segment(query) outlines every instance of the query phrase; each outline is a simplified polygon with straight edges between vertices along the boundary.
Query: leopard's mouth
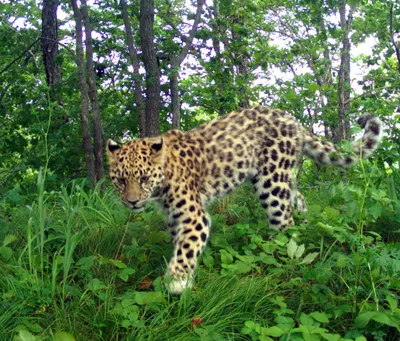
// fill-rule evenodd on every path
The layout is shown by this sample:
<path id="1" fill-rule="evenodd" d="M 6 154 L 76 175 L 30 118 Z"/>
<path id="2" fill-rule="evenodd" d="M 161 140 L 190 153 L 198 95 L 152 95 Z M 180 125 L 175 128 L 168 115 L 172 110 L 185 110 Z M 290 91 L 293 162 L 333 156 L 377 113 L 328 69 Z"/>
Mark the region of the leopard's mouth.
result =
<path id="1" fill-rule="evenodd" d="M 130 205 L 130 207 L 133 211 L 138 212 L 140 212 L 144 210 L 145 208 L 145 206 L 140 206 L 134 205 L 136 206 Z"/>
<path id="2" fill-rule="evenodd" d="M 130 202 L 125 199 L 123 199 L 121 200 L 124 205 L 129 208 L 136 212 L 139 212 L 144 210 L 145 206 L 145 202 Z"/>

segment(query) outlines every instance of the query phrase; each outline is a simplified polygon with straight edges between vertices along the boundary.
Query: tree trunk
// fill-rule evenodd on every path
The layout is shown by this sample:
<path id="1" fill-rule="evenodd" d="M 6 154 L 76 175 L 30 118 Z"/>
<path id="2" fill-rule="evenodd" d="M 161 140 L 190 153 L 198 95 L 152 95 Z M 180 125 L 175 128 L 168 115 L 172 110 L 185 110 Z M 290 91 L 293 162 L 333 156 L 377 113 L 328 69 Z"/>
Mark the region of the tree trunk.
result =
<path id="1" fill-rule="evenodd" d="M 139 131 L 140 137 L 146 137 L 145 128 L 145 122 L 144 103 L 143 99 L 142 92 L 141 78 L 139 72 L 139 63 L 136 50 L 134 44 L 131 24 L 129 20 L 128 12 L 127 8 L 127 4 L 125 0 L 121 0 L 120 3 L 121 9 L 121 13 L 123 18 L 126 34 L 126 41 L 128 48 L 129 56 L 133 70 L 133 76 L 135 97 L 135 101 L 137 109 L 138 115 L 139 127 Z"/>
<path id="2" fill-rule="evenodd" d="M 57 9 L 60 0 L 43 0 L 42 19 L 42 37 L 41 35 L 42 43 L 43 59 L 46 72 L 46 77 L 47 85 L 51 88 L 50 93 L 51 99 L 54 100 L 56 93 L 54 86 L 61 81 L 61 71 L 60 66 L 57 62 L 58 50 L 58 40 Z"/>
<path id="3" fill-rule="evenodd" d="M 397 41 L 396 43 L 395 35 L 393 29 L 393 3 L 391 3 L 389 11 L 389 28 L 391 40 L 391 42 L 395 51 L 397 60 L 397 67 L 400 74 L 400 41 Z"/>
<path id="4" fill-rule="evenodd" d="M 219 5 L 219 0 L 213 0 L 213 21 L 211 25 L 212 29 L 212 42 L 215 53 L 215 57 L 212 57 L 216 60 L 215 64 L 219 69 L 218 71 L 221 76 L 224 70 L 223 69 L 223 65 L 220 46 L 220 36 L 222 33 L 220 29 L 217 24 L 217 20 L 218 20 L 220 16 Z M 218 81 L 217 86 L 217 90 L 219 102 L 223 101 L 223 86 L 225 85 Z M 218 108 L 219 113 L 221 116 L 226 114 L 225 108 L 219 103 Z M 217 76 L 216 82 L 218 78 Z"/>
<path id="5" fill-rule="evenodd" d="M 172 128 L 175 129 L 180 129 L 180 108 L 179 87 L 178 72 L 179 66 L 172 62 L 171 64 L 170 79 L 170 93 L 171 97 L 172 117 Z"/>
<path id="6" fill-rule="evenodd" d="M 250 101 L 248 93 L 249 93 L 249 75 L 248 60 L 247 56 L 241 55 L 238 58 L 237 72 L 236 83 L 240 83 L 238 85 L 238 91 L 240 95 L 239 106 L 239 107 L 246 108 L 250 106 Z"/>
<path id="7" fill-rule="evenodd" d="M 199 23 L 201 19 L 201 14 L 204 0 L 197 0 L 197 5 L 195 17 L 193 24 L 188 37 L 186 38 L 186 42 L 184 46 L 179 54 L 171 59 L 170 82 L 171 97 L 172 115 L 172 129 L 180 129 L 180 106 L 179 87 L 179 83 L 178 79 L 179 71 L 180 66 L 186 57 L 192 44 L 193 40 L 198 28 Z"/>
<path id="8" fill-rule="evenodd" d="M 323 45 L 323 57 L 325 60 L 325 69 L 322 77 L 318 77 L 319 72 L 312 61 L 312 58 L 309 59 L 309 63 L 310 67 L 314 70 L 314 74 L 320 87 L 319 94 L 320 111 L 321 113 L 324 107 L 330 107 L 331 99 L 326 94 L 322 87 L 324 84 L 328 85 L 329 90 L 332 86 L 333 82 L 332 71 L 332 63 L 328 44 L 327 39 L 327 33 L 326 24 L 322 12 L 319 13 L 319 18 L 321 30 L 318 34 L 322 34 L 325 39 L 322 43 Z M 334 128 L 330 126 L 324 117 L 322 117 L 324 128 L 324 136 L 329 140 L 331 137 L 331 132 Z M 326 99 L 326 105 L 325 101 Z"/>
<path id="9" fill-rule="evenodd" d="M 343 0 L 339 8 L 340 18 L 340 26 L 343 32 L 341 59 L 339 72 L 338 95 L 338 126 L 335 132 L 334 143 L 346 138 L 347 140 L 350 126 L 347 115 L 350 107 L 350 94 L 351 90 L 350 83 L 350 51 L 351 45 L 349 37 L 354 8 L 351 5 L 347 19 L 346 16 L 346 7 L 347 1 Z"/>
<path id="10" fill-rule="evenodd" d="M 249 80 L 248 57 L 244 53 L 247 49 L 242 47 L 244 43 L 242 37 L 236 31 L 232 29 L 231 32 L 232 36 L 232 40 L 237 43 L 241 43 L 237 53 L 235 53 L 234 57 L 237 68 L 236 83 L 238 91 L 239 97 L 239 107 L 245 108 L 250 106 L 250 102 L 248 94 L 249 90 L 248 83 L 249 85 Z M 239 15 L 232 20 L 232 24 L 243 25 L 243 20 Z"/>
<path id="11" fill-rule="evenodd" d="M 104 177 L 103 154 L 103 132 L 101 120 L 96 85 L 96 78 L 93 63 L 93 54 L 92 33 L 89 19 L 87 1 L 85 0 L 81 0 L 81 12 L 85 29 L 86 61 L 88 79 L 88 92 L 91 103 L 92 109 L 93 132 L 94 138 L 95 169 L 97 181 L 100 181 Z"/>
<path id="12" fill-rule="evenodd" d="M 87 92 L 87 87 L 85 73 L 85 67 L 83 46 L 82 19 L 76 0 L 71 0 L 71 4 L 73 9 L 76 26 L 76 59 L 78 73 L 78 77 L 81 99 L 81 114 L 80 112 L 82 134 L 83 146 L 85 153 L 85 160 L 89 178 L 93 187 L 96 185 L 96 175 L 92 148 L 91 135 L 89 127 L 88 107 L 89 107 Z"/>
<path id="13" fill-rule="evenodd" d="M 154 0 L 140 0 L 140 30 L 141 48 L 143 52 L 143 59 L 146 72 L 146 90 L 145 113 L 145 131 L 147 136 L 156 136 L 160 134 L 160 71 L 159 71 L 154 43 L 154 32 L 153 28 L 154 20 Z"/>

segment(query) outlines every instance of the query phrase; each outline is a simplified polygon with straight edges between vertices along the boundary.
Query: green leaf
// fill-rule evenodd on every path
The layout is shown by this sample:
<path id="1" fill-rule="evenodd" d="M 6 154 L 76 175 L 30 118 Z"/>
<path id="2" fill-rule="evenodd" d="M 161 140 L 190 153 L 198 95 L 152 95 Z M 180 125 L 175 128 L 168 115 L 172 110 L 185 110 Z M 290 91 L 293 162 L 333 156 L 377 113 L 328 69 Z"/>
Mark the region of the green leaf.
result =
<path id="1" fill-rule="evenodd" d="M 356 338 L 355 341 L 367 341 L 367 340 L 364 336 L 360 336 Z"/>
<path id="2" fill-rule="evenodd" d="M 154 231 L 149 234 L 148 239 L 151 244 L 164 243 L 167 235 L 168 239 L 170 235 L 163 231 Z"/>
<path id="3" fill-rule="evenodd" d="M 291 90 L 288 91 L 285 96 L 286 96 L 286 98 L 290 100 L 294 100 L 297 96 L 296 92 L 295 91 L 291 89 Z"/>
<path id="4" fill-rule="evenodd" d="M 118 273 L 118 277 L 122 279 L 122 280 L 126 282 L 128 279 L 130 274 L 131 276 L 134 272 L 135 274 L 135 270 L 129 267 L 128 267 L 124 269 Z"/>
<path id="5" fill-rule="evenodd" d="M 250 272 L 252 269 L 253 268 L 249 265 L 241 261 L 236 261 L 234 264 L 229 266 L 229 269 L 231 269 L 237 274 L 244 274 Z"/>
<path id="6" fill-rule="evenodd" d="M 302 261 L 301 264 L 308 264 L 312 263 L 319 254 L 318 252 L 314 252 L 314 253 L 307 254 Z"/>
<path id="7" fill-rule="evenodd" d="M 43 331 L 43 329 L 40 325 L 36 323 L 32 323 L 27 321 L 24 321 L 24 326 L 28 328 L 29 331 L 35 333 L 39 333 Z"/>
<path id="8" fill-rule="evenodd" d="M 337 259 L 336 264 L 337 267 L 342 268 L 349 266 L 350 263 L 351 265 L 351 260 L 348 256 L 341 254 L 339 254 Z"/>
<path id="9" fill-rule="evenodd" d="M 140 305 L 143 305 L 155 303 L 159 303 L 163 301 L 163 297 L 162 292 L 158 291 L 154 291 L 156 292 L 136 292 L 135 295 L 135 302 Z"/>
<path id="10" fill-rule="evenodd" d="M 262 333 L 264 335 L 272 336 L 275 337 L 279 337 L 283 335 L 284 333 L 284 331 L 280 328 L 276 326 L 272 326 L 274 327 L 267 328 L 263 328 Z"/>
<path id="11" fill-rule="evenodd" d="M 98 257 L 94 256 L 87 256 L 89 257 L 84 257 L 80 259 L 79 260 L 76 264 L 80 269 L 88 271 L 91 269 L 94 263 L 94 260 Z"/>
<path id="12" fill-rule="evenodd" d="M 255 322 L 253 321 L 246 321 L 245 324 L 246 327 L 253 330 L 255 327 Z"/>
<path id="13" fill-rule="evenodd" d="M 5 260 L 9 260 L 13 256 L 13 252 L 11 248 L 9 247 L 4 246 L 0 246 L 0 256 L 4 258 Z"/>
<path id="14" fill-rule="evenodd" d="M 302 325 L 307 326 L 312 326 L 314 324 L 314 320 L 308 315 L 304 313 L 301 313 L 300 317 L 300 321 Z"/>
<path id="15" fill-rule="evenodd" d="M 221 258 L 221 262 L 224 264 L 232 264 L 233 260 L 233 256 L 225 250 L 220 250 Z"/>
<path id="16" fill-rule="evenodd" d="M 14 341 L 35 341 L 38 339 L 35 336 L 28 331 L 26 330 L 21 330 L 18 332 L 18 336 L 16 336 L 14 337 Z"/>
<path id="17" fill-rule="evenodd" d="M 269 242 L 262 244 L 262 247 L 265 253 L 270 254 L 274 253 L 277 248 L 277 245 L 270 242 Z"/>
<path id="18" fill-rule="evenodd" d="M 107 287 L 103 282 L 96 278 L 92 279 L 87 285 L 88 289 L 92 291 L 93 292 L 100 291 L 98 290 L 106 289 Z"/>
<path id="19" fill-rule="evenodd" d="M 308 85 L 308 87 L 311 91 L 315 92 L 319 90 L 320 88 L 318 84 L 316 83 L 312 83 Z"/>
<path id="20" fill-rule="evenodd" d="M 255 262 L 255 256 L 251 255 L 237 255 L 236 258 L 237 258 L 243 262 L 247 264 L 251 264 Z"/>
<path id="21" fill-rule="evenodd" d="M 296 259 L 299 259 L 303 254 L 305 250 L 305 245 L 303 244 L 301 244 L 297 249 L 294 256 L 295 256 Z"/>
<path id="22" fill-rule="evenodd" d="M 365 328 L 369 322 L 376 313 L 377 312 L 373 312 L 369 311 L 370 312 L 365 312 L 361 313 L 356 317 L 355 322 L 355 327 L 358 328 Z"/>
<path id="23" fill-rule="evenodd" d="M 244 326 L 241 330 L 241 333 L 245 335 L 248 335 L 252 333 L 252 329 L 245 327 Z"/>
<path id="24" fill-rule="evenodd" d="M 215 264 L 215 261 L 212 255 L 208 253 L 204 253 L 202 256 L 202 260 L 204 265 L 209 268 L 213 268 Z"/>
<path id="25" fill-rule="evenodd" d="M 324 210 L 324 213 L 330 222 L 337 221 L 339 219 L 340 215 L 340 211 L 330 207 L 326 207 Z"/>
<path id="26" fill-rule="evenodd" d="M 317 321 L 323 323 L 329 323 L 329 320 L 326 314 L 327 313 L 321 312 L 313 312 L 309 315 L 311 316 Z"/>
<path id="27" fill-rule="evenodd" d="M 120 260 L 109 259 L 109 263 L 117 267 L 118 268 L 123 269 L 127 267 L 127 265 Z"/>
<path id="28" fill-rule="evenodd" d="M 383 206 L 379 203 L 374 203 L 374 204 L 369 207 L 368 206 L 368 211 L 371 216 L 375 219 L 379 218 L 381 216 L 384 211 L 384 210 Z"/>
<path id="29" fill-rule="evenodd" d="M 18 238 L 14 235 L 8 235 L 4 238 L 3 242 L 3 246 L 5 247 L 10 244 L 18 240 Z"/>
<path id="30" fill-rule="evenodd" d="M 70 334 L 66 332 L 56 332 L 54 336 L 54 341 L 76 341 L 76 339 Z"/>
<path id="31" fill-rule="evenodd" d="M 386 298 L 389 304 L 391 311 L 394 312 L 398 305 L 398 303 L 396 299 L 390 296 L 386 296 L 388 297 Z"/>
<path id="32" fill-rule="evenodd" d="M 327 83 L 323 83 L 322 86 L 322 90 L 326 90 L 325 91 L 329 89 L 330 87 Z"/>
<path id="33" fill-rule="evenodd" d="M 376 312 L 376 313 L 372 318 L 374 321 L 390 326 L 394 327 L 399 328 L 399 325 L 392 321 L 389 315 L 385 312 Z"/>
<path id="34" fill-rule="evenodd" d="M 274 341 L 273 339 L 265 335 L 260 335 L 259 338 L 260 341 Z"/>
<path id="35" fill-rule="evenodd" d="M 296 251 L 298 247 L 296 242 L 292 239 L 291 239 L 287 245 L 287 253 L 290 258 L 293 259 Z"/>

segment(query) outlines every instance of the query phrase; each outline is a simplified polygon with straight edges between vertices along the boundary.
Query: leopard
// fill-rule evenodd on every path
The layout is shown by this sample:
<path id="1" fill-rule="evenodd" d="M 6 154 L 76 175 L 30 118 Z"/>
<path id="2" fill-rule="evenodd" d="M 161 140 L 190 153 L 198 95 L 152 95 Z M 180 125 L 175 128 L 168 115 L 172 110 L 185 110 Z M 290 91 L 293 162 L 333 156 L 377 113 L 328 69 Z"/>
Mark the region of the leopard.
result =
<path id="1" fill-rule="evenodd" d="M 169 262 L 166 273 L 172 280 L 166 285 L 172 294 L 181 294 L 184 290 L 193 286 L 195 269 L 199 258 L 203 251 L 210 236 L 211 220 L 206 211 L 206 205 L 216 199 L 226 195 L 249 179 L 253 185 L 257 196 L 266 214 L 270 229 L 281 231 L 294 224 L 293 207 L 306 212 L 306 207 L 303 195 L 297 191 L 294 176 L 294 168 L 304 154 L 320 165 L 347 168 L 372 155 L 379 145 L 382 134 L 382 124 L 378 118 L 370 114 L 365 114 L 359 117 L 357 122 L 363 129 L 362 137 L 352 142 L 352 152 L 342 150 L 335 144 L 327 141 L 311 133 L 294 117 L 284 111 L 267 107 L 258 106 L 239 110 L 213 120 L 189 131 L 171 130 L 159 136 L 140 138 L 121 145 L 109 139 L 106 146 L 111 181 L 119 192 L 123 203 L 135 211 L 142 211 L 148 202 L 157 202 L 165 212 L 173 246 L 173 254 Z"/>

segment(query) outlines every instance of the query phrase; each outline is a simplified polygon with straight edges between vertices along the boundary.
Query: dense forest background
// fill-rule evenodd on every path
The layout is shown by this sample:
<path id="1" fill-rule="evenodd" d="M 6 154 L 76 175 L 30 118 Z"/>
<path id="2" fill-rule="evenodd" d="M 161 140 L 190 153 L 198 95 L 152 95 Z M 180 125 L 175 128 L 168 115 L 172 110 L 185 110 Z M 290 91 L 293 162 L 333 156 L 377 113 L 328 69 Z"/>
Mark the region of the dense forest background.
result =
<path id="1" fill-rule="evenodd" d="M 358 0 L 181 0 L 93 1 L 0 1 L 0 340 L 396 340 L 400 339 L 400 237 L 400 176 L 399 165 L 400 139 L 400 3 L 389 0 L 362 1 Z M 238 108 L 261 104 L 281 108 L 295 116 L 311 131 L 337 143 L 358 135 L 353 123 L 362 112 L 377 115 L 384 122 L 385 134 L 380 150 L 369 160 L 350 170 L 330 170 L 305 161 L 298 170 L 299 186 L 309 203 L 309 212 L 297 218 L 297 226 L 268 239 L 262 212 L 248 187 L 212 205 L 213 232 L 199 271 L 199 287 L 179 298 L 169 297 L 161 283 L 163 257 L 169 258 L 168 233 L 162 216 L 151 208 L 139 216 L 126 211 L 107 182 L 103 148 L 108 137 L 122 142 L 130 138 L 154 136 L 173 128 L 186 130 Z"/>

